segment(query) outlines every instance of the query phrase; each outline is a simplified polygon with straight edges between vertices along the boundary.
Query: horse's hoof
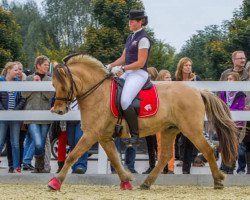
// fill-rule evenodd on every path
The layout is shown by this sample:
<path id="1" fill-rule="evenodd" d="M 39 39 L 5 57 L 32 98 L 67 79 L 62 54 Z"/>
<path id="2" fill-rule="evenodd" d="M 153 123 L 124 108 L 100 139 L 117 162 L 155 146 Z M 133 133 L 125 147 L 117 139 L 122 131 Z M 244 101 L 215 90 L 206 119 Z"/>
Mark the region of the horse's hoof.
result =
<path id="1" fill-rule="evenodd" d="M 145 184 L 144 182 L 141 186 L 140 184 L 140 189 L 145 190 L 149 190 L 150 188 L 150 186 Z"/>
<path id="2" fill-rule="evenodd" d="M 224 187 L 225 186 L 221 183 L 218 183 L 214 185 L 214 189 L 223 189 Z"/>
<path id="3" fill-rule="evenodd" d="M 128 181 L 121 181 L 120 185 L 120 189 L 123 190 L 132 190 L 133 188 L 132 184 Z"/>
<path id="4" fill-rule="evenodd" d="M 61 184 L 57 178 L 55 177 L 54 177 L 49 181 L 48 186 L 49 188 L 53 190 L 60 191 L 61 185 Z"/>

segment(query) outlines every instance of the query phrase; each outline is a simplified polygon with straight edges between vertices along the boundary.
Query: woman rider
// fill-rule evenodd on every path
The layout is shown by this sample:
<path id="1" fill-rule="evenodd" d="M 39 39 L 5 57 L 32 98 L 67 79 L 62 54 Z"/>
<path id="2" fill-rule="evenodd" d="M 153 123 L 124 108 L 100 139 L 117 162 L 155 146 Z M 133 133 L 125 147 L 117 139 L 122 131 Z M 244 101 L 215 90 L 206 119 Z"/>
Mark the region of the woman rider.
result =
<path id="1" fill-rule="evenodd" d="M 147 66 L 150 49 L 150 42 L 149 38 L 147 34 L 143 28 L 143 26 L 147 25 L 148 20 L 145 15 L 143 10 L 131 10 L 129 14 L 129 29 L 134 32 L 129 35 L 126 41 L 125 48 L 120 58 L 107 66 L 111 68 L 115 66 L 124 65 L 121 67 L 124 73 L 120 78 L 125 79 L 124 87 L 121 96 L 121 106 L 123 110 L 123 115 L 129 127 L 131 137 L 128 141 L 128 145 L 134 145 L 138 144 L 139 133 L 138 130 L 138 121 L 136 112 L 131 105 L 133 100 L 146 82 L 148 78 Z"/>

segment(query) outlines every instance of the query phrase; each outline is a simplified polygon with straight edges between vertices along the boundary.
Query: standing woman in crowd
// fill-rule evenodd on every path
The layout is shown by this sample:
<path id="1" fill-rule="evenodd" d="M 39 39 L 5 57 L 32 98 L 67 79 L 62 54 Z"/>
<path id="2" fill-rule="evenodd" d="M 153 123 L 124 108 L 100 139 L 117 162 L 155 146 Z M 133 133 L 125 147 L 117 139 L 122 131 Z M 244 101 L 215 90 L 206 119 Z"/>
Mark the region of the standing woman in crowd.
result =
<path id="1" fill-rule="evenodd" d="M 8 129 L 9 129 L 12 154 L 13 162 L 13 172 L 19 173 L 21 172 L 20 159 L 20 149 L 19 142 L 20 132 L 20 128 L 21 122 L 19 121 L 0 121 L 0 152 L 2 152 L 2 149 L 4 144 L 6 140 L 6 136 Z M 0 92 L 0 110 L 22 110 L 24 107 L 25 103 L 25 99 L 21 96 L 21 92 L 13 91 L 10 91 L 6 92 Z M 5 66 L 0 77 L 0 81 L 17 81 L 19 80 L 17 76 L 18 74 L 18 67 L 16 63 L 12 62 L 8 62 Z"/>
<path id="2" fill-rule="evenodd" d="M 36 173 L 42 173 L 46 172 L 44 169 L 45 144 L 46 139 L 49 128 L 49 127 L 51 123 L 50 121 L 27 121 L 24 123 L 28 124 L 28 133 L 31 137 L 35 144 L 35 168 L 33 172 Z M 54 92 L 44 92 L 37 91 L 33 92 L 22 92 L 23 96 L 28 99 L 25 108 L 25 110 L 50 110 L 51 104 L 51 100 L 54 95 Z M 35 68 L 36 72 L 33 74 L 27 77 L 26 81 L 51 81 L 51 77 L 47 76 L 50 61 L 47 57 L 42 55 L 43 56 L 38 56 L 35 61 Z"/>
<path id="3" fill-rule="evenodd" d="M 174 174 L 174 170 L 175 154 L 175 149 L 174 147 L 175 143 L 173 143 L 173 155 L 171 159 L 169 160 L 167 164 L 164 168 L 162 173 L 165 174 Z M 156 79 L 156 81 L 172 81 L 171 74 L 168 70 L 160 70 Z M 157 156 L 159 161 L 160 157 L 161 149 L 161 133 L 160 131 L 156 133 L 157 145 L 157 150 L 158 154 Z"/>
<path id="4" fill-rule="evenodd" d="M 190 174 L 191 164 L 198 152 L 196 148 L 191 142 L 188 138 L 183 135 L 181 135 L 179 139 L 180 141 L 180 150 L 179 148 L 180 154 L 179 152 L 180 157 L 184 157 L 181 159 L 183 160 L 182 169 L 183 174 Z M 180 59 L 177 65 L 177 69 L 173 81 L 201 81 L 201 78 L 193 73 L 192 70 L 192 61 L 191 59 L 187 57 L 184 57 Z"/>
<path id="5" fill-rule="evenodd" d="M 147 146 L 149 161 L 149 168 L 141 174 L 149 174 L 153 169 L 155 167 L 157 155 L 157 146 L 156 135 L 150 135 L 145 137 Z M 151 81 L 155 81 L 158 75 L 158 72 L 156 68 L 154 67 L 148 67 L 148 71 Z"/>
<path id="6" fill-rule="evenodd" d="M 6 141 L 7 152 L 7 156 L 9 169 L 9 173 L 13 173 L 14 171 L 13 162 L 12 153 L 12 149 L 10 139 L 10 135 L 8 131 Z M 20 165 L 22 166 L 23 153 L 24 149 L 24 141 L 27 130 L 22 121 L 21 123 L 21 127 L 19 139 L 20 151 Z M 26 79 L 26 75 L 23 72 L 23 66 L 21 62 L 17 61 L 15 61 L 16 66 L 17 64 L 18 69 L 18 73 L 16 77 L 18 80 L 22 81 Z"/>

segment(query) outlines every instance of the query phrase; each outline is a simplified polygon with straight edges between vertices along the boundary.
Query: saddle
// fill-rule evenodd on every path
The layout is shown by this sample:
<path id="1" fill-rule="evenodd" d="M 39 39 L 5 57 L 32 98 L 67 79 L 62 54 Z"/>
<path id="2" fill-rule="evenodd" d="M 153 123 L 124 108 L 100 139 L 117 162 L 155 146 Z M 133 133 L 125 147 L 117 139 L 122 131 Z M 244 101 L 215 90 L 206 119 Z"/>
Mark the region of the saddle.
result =
<path id="1" fill-rule="evenodd" d="M 132 102 L 132 106 L 135 110 L 138 117 L 147 117 L 155 115 L 157 113 L 159 105 L 159 101 L 155 85 L 153 85 L 149 78 L 135 98 Z M 118 118 L 113 135 L 113 137 L 120 137 L 123 126 L 122 128 L 123 111 L 120 103 L 121 101 L 121 95 L 125 80 L 115 77 L 111 82 L 111 93 L 110 98 L 111 100 L 110 105 L 111 111 L 116 118 Z"/>
<path id="2" fill-rule="evenodd" d="M 159 101 L 157 91 L 155 85 L 148 79 L 141 91 L 140 91 L 132 102 L 132 106 L 135 110 L 139 118 L 143 118 L 152 116 L 156 114 L 158 110 L 159 105 Z M 113 113 L 114 117 L 118 118 L 117 124 L 121 124 L 123 112 L 120 103 L 122 90 L 124 85 L 125 80 L 115 77 L 111 82 L 111 94 L 110 96 L 111 100 L 111 104 L 110 109 L 111 107 L 111 112 Z"/>

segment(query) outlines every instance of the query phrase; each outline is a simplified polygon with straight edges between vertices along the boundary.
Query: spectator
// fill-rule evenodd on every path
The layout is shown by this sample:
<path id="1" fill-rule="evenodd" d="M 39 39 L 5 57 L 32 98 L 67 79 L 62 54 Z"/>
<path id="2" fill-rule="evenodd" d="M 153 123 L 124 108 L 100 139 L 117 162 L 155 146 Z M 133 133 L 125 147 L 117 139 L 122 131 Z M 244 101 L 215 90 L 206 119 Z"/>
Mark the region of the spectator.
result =
<path id="1" fill-rule="evenodd" d="M 168 161 L 168 164 L 164 167 L 163 172 L 163 174 L 174 174 L 174 170 L 175 154 L 175 143 L 173 143 L 173 154 L 172 158 Z M 171 73 L 167 70 L 160 70 L 160 71 L 157 78 L 156 77 L 156 81 L 171 81 Z M 159 161 L 161 150 L 161 141 L 160 130 L 156 135 L 157 143 L 158 159 Z"/>
<path id="2" fill-rule="evenodd" d="M 158 74 L 157 78 L 154 80 L 159 81 L 172 81 L 171 74 L 168 70 L 160 70 L 160 72 Z"/>
<path id="3" fill-rule="evenodd" d="M 250 121 L 247 121 L 246 129 L 246 133 L 244 138 L 242 142 L 243 143 L 245 147 L 246 161 L 247 169 L 247 173 L 245 174 L 250 174 Z M 250 91 L 249 91 L 247 92 L 246 93 L 247 97 L 245 110 L 246 110 L 250 111 Z M 248 80 L 246 81 L 250 81 L 250 61 L 248 61 L 246 65 L 246 69 L 248 74 Z"/>
<path id="4" fill-rule="evenodd" d="M 196 148 L 187 137 L 185 137 L 182 133 L 181 135 L 178 142 L 179 142 L 179 148 L 180 152 L 179 154 L 182 159 L 183 163 L 182 164 L 182 170 L 183 174 L 190 174 L 191 164 L 194 159 L 198 153 L 197 149 Z M 177 65 L 177 69 L 173 81 L 201 81 L 201 78 L 194 73 L 192 71 L 192 61 L 191 59 L 187 57 L 184 57 L 180 59 Z"/>
<path id="5" fill-rule="evenodd" d="M 242 81 L 246 81 L 248 79 L 248 75 L 246 70 L 244 66 L 245 66 L 246 62 L 246 57 L 244 51 L 236 51 L 232 53 L 232 57 L 233 67 L 226 70 L 221 74 L 220 80 L 222 81 L 226 81 L 227 79 L 227 74 L 231 72 L 238 72 L 240 76 L 240 80 Z"/>
<path id="6" fill-rule="evenodd" d="M 34 166 L 32 165 L 32 161 L 35 151 L 35 146 L 34 141 L 33 141 L 31 136 L 28 132 L 28 129 L 27 132 L 24 143 L 23 162 L 22 160 L 23 165 L 22 166 L 23 170 L 27 171 L 28 170 L 32 170 L 30 171 L 34 170 Z"/>
<path id="7" fill-rule="evenodd" d="M 149 73 L 150 80 L 155 81 L 158 75 L 158 72 L 156 68 L 154 67 L 148 67 L 147 71 L 148 69 L 148 75 Z"/>
<path id="8" fill-rule="evenodd" d="M 23 66 L 21 62 L 17 61 L 14 62 L 18 65 L 18 76 L 19 80 L 23 80 L 22 81 L 26 80 L 26 76 L 27 77 L 25 73 L 23 71 Z"/>
<path id="9" fill-rule="evenodd" d="M 156 135 L 150 135 L 145 137 L 147 146 L 149 161 L 149 168 L 144 172 L 141 174 L 149 174 L 153 169 L 155 167 L 157 155 L 157 144 Z M 152 81 L 155 81 L 158 75 L 158 72 L 156 68 L 154 67 L 149 67 L 148 70 L 149 76 Z"/>
<path id="10" fill-rule="evenodd" d="M 20 158 L 20 147 L 19 143 L 20 131 L 21 122 L 19 121 L 0 121 L 0 152 L 2 152 L 2 149 L 6 139 L 6 135 L 8 130 L 9 129 L 12 154 L 13 162 L 13 171 L 11 168 L 12 166 L 10 166 L 9 172 L 21 173 Z M 25 100 L 22 96 L 20 92 L 12 91 L 8 91 L 10 92 L 0 92 L 0 110 L 22 110 L 25 104 Z M 5 66 L 0 77 L 0 81 L 17 81 L 19 80 L 17 76 L 18 74 L 18 66 L 13 62 L 8 62 Z"/>
<path id="11" fill-rule="evenodd" d="M 24 123 L 28 124 L 28 133 L 31 137 L 34 142 L 35 146 L 35 168 L 33 172 L 36 173 L 44 173 L 48 172 L 44 170 L 45 143 L 46 141 L 47 135 L 49 128 L 51 122 L 47 121 L 27 121 Z M 54 96 L 54 92 L 22 92 L 23 96 L 27 98 L 27 103 L 25 107 L 26 110 L 49 110 L 50 108 L 50 101 L 53 96 Z M 33 74 L 27 77 L 26 81 L 51 81 L 51 79 L 47 74 L 49 67 L 49 59 L 45 56 L 38 56 L 35 61 L 35 68 L 36 72 Z"/>
<path id="12" fill-rule="evenodd" d="M 24 147 L 24 141 L 27 130 L 27 128 L 21 121 L 21 127 L 19 140 L 20 150 L 20 165 L 22 166 L 23 155 Z M 12 150 L 11 146 L 9 130 L 8 131 L 7 138 L 6 140 L 7 154 L 9 170 L 10 173 L 13 172 L 14 168 L 13 167 Z M 18 67 L 18 73 L 17 78 L 20 80 L 24 80 L 26 79 L 26 75 L 23 72 L 23 66 L 21 62 L 17 61 L 15 61 L 15 62 Z"/>
<path id="13" fill-rule="evenodd" d="M 67 140 L 70 148 L 70 151 L 72 151 L 82 136 L 83 134 L 83 132 L 81 128 L 81 122 L 79 121 L 68 121 L 65 123 L 66 122 L 61 122 L 60 124 L 60 128 L 61 130 L 59 134 L 64 134 L 65 130 L 67 130 L 67 133 L 68 137 L 66 138 L 59 138 L 65 140 L 61 141 L 60 142 L 65 144 Z M 72 173 L 79 174 L 85 174 L 87 170 L 88 152 L 87 152 L 82 155 L 72 167 Z M 70 110 L 79 110 L 77 101 L 75 102 L 70 104 Z M 64 164 L 64 160 L 60 160 L 60 162 L 58 162 L 58 168 L 57 172 L 59 173 L 62 168 Z M 58 153 L 62 151 L 65 152 L 65 156 L 66 155 L 66 145 L 64 146 L 65 145 L 59 147 L 65 148 L 65 149 L 60 149 L 59 148 Z"/>
<path id="14" fill-rule="evenodd" d="M 245 109 L 245 105 L 246 97 L 245 93 L 241 91 L 224 91 L 219 93 L 218 95 L 220 99 L 227 104 L 231 111 L 239 110 L 243 110 Z M 241 147 L 239 149 L 239 155 L 238 162 L 239 166 L 237 172 L 239 174 L 244 174 L 245 172 L 245 165 L 246 164 L 242 163 L 242 156 L 243 158 L 243 163 L 245 159 L 245 151 L 241 152 L 241 149 L 244 147 L 241 143 Z M 227 81 L 239 81 L 240 79 L 240 77 L 238 73 L 236 72 L 229 72 L 231 73 L 227 73 Z M 233 173 L 235 166 L 234 164 L 232 167 L 231 167 L 224 165 L 223 161 L 220 168 L 224 173 L 229 174 L 233 174 Z M 236 124 L 239 130 L 240 133 L 242 129 L 242 128 L 245 124 L 244 122 L 240 121 L 241 122 L 236 122 Z"/>

